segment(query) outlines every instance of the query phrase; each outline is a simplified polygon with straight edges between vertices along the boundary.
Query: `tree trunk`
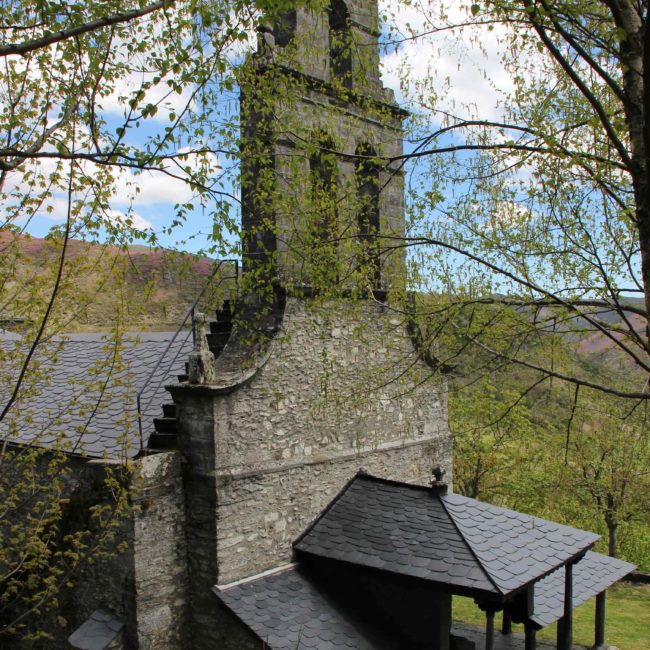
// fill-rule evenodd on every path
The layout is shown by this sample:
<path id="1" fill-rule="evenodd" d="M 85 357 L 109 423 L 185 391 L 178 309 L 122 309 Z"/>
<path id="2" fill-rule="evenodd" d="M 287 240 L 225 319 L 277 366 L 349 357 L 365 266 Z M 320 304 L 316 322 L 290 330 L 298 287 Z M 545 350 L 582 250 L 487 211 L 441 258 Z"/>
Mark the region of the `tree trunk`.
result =
<path id="1" fill-rule="evenodd" d="M 645 118 L 650 112 L 650 82 L 646 84 L 646 75 L 650 74 L 650 36 L 647 29 L 647 15 L 642 17 L 634 3 L 629 0 L 620 0 L 612 5 L 617 8 L 613 13 L 616 24 L 625 30 L 626 38 L 621 43 L 620 55 L 623 68 L 623 86 L 625 97 L 623 101 L 630 142 L 630 154 L 632 162 L 631 174 L 634 190 L 636 209 L 634 217 L 639 238 L 639 248 L 641 260 L 641 277 L 644 293 L 646 311 L 650 314 L 650 180 L 648 176 L 650 165 L 648 158 L 650 154 L 650 125 Z M 646 350 L 650 351 L 650 329 L 646 326 Z"/>
<path id="2" fill-rule="evenodd" d="M 611 521 L 607 521 L 608 535 L 608 553 L 610 557 L 617 558 L 617 534 L 618 524 Z"/>

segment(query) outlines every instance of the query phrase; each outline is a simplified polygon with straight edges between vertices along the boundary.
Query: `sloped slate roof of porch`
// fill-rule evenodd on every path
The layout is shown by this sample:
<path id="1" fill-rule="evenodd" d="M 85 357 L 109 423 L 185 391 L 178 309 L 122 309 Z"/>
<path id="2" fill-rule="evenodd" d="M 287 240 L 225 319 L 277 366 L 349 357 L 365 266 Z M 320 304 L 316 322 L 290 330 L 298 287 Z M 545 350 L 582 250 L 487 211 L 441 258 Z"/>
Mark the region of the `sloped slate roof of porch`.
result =
<path id="1" fill-rule="evenodd" d="M 359 473 L 345 487 L 294 545 L 296 551 L 318 557 L 341 561 L 434 582 L 451 591 L 471 591 L 479 595 L 503 597 L 521 589 L 582 554 L 599 539 L 598 535 L 485 503 L 453 493 L 443 494 L 437 489 L 389 481 Z"/>
<path id="2" fill-rule="evenodd" d="M 371 627 L 333 599 L 326 596 L 313 581 L 296 566 L 292 565 L 277 572 L 251 579 L 223 589 L 215 587 L 214 592 L 224 605 L 229 609 L 271 650 L 289 650 L 313 648 L 320 650 L 402 650 L 403 641 Z"/>
<path id="3" fill-rule="evenodd" d="M 577 607 L 605 590 L 631 572 L 636 567 L 627 562 L 597 553 L 588 551 L 584 557 L 573 566 L 573 607 Z M 535 584 L 534 597 L 534 615 L 530 618 L 541 627 L 546 626 L 563 617 L 564 599 L 564 572 L 558 569 Z"/>

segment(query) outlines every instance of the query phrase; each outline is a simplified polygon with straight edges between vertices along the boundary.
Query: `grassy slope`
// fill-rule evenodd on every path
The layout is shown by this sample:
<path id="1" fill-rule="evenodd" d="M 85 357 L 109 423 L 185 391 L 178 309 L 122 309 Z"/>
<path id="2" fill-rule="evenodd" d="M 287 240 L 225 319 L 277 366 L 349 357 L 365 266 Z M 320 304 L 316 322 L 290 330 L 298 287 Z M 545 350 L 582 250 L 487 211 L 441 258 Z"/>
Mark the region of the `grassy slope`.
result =
<path id="1" fill-rule="evenodd" d="M 619 583 L 608 591 L 606 611 L 606 643 L 611 646 L 615 646 L 621 650 L 648 650 L 650 646 L 650 585 L 638 585 L 627 583 Z M 592 599 L 575 610 L 574 623 L 574 643 L 589 647 L 593 645 L 594 637 L 594 620 L 595 598 Z M 481 626 L 485 624 L 484 616 L 470 598 L 453 597 L 453 615 L 455 620 Z M 556 641 L 556 625 L 554 624 L 538 632 L 538 639 Z M 513 631 L 523 633 L 523 626 L 513 625 Z"/>

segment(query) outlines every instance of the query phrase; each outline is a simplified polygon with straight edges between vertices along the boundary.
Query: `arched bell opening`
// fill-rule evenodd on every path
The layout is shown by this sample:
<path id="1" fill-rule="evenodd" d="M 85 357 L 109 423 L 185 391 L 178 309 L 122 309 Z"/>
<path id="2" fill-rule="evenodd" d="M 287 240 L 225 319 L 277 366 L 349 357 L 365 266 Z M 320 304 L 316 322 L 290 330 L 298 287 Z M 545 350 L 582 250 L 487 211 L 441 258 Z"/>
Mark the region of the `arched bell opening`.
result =
<path id="1" fill-rule="evenodd" d="M 359 158 L 356 169 L 357 213 L 358 236 L 360 244 L 360 252 L 359 267 L 365 274 L 373 288 L 381 288 L 381 254 L 379 241 L 380 225 L 380 167 L 375 158 L 376 152 L 372 146 L 362 142 L 357 148 L 356 154 Z"/>
<path id="2" fill-rule="evenodd" d="M 340 262 L 339 258 L 338 223 L 339 180 L 337 159 L 334 142 L 331 136 L 323 131 L 317 131 L 312 138 L 313 148 L 309 155 L 309 173 L 311 210 L 308 243 L 309 248 L 305 255 L 309 262 L 312 285 L 324 286 L 338 283 Z"/>
<path id="3" fill-rule="evenodd" d="M 328 9 L 329 31 L 329 43 L 330 73 L 332 81 L 336 81 L 343 84 L 348 89 L 352 89 L 352 48 L 351 21 L 349 11 L 343 0 L 332 0 Z"/>
<path id="4" fill-rule="evenodd" d="M 297 12 L 295 9 L 280 13 L 276 19 L 273 26 L 273 33 L 276 45 L 281 47 L 285 47 L 291 43 L 295 37 L 297 24 Z"/>

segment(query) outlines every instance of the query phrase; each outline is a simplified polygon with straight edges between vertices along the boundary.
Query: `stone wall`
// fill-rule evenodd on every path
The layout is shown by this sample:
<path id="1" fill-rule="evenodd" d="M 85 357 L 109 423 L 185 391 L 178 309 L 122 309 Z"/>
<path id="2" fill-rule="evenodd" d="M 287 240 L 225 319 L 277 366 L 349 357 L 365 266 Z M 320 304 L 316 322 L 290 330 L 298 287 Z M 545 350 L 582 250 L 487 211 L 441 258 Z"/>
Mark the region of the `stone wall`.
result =
<path id="1" fill-rule="evenodd" d="M 183 647 L 188 604 L 185 523 L 185 507 L 181 474 L 181 455 L 177 452 L 151 454 L 138 460 L 133 477 L 135 509 L 133 527 L 133 587 L 135 596 L 138 649 L 143 650 L 170 650 Z"/>
<path id="2" fill-rule="evenodd" d="M 184 647 L 182 635 L 186 632 L 187 596 L 185 532 L 185 509 L 181 471 L 181 455 L 177 452 L 155 454 L 133 461 L 130 477 L 133 509 L 114 532 L 115 536 L 101 556 L 91 551 L 89 558 L 83 560 L 71 579 L 71 587 L 63 589 L 59 596 L 59 607 L 52 616 L 42 617 L 38 625 L 53 635 L 51 642 L 42 642 L 31 645 L 23 643 L 19 647 L 50 648 L 66 648 L 68 636 L 78 628 L 97 610 L 110 611 L 123 623 L 123 629 L 110 647 L 145 650 L 177 650 Z M 70 503 L 62 527 L 71 531 L 90 528 L 89 509 L 108 500 L 105 482 L 106 465 L 101 461 L 89 461 L 70 456 Z M 54 614 L 59 614 L 66 620 L 63 624 L 58 622 Z M 113 462 L 108 467 L 118 467 Z"/>
<path id="3" fill-rule="evenodd" d="M 451 439 L 447 428 L 446 383 L 419 359 L 401 317 L 388 308 L 370 301 L 342 301 L 320 304 L 298 299 L 288 299 L 280 332 L 274 338 L 259 369 L 241 368 L 242 381 L 236 381 L 227 347 L 217 363 L 229 368 L 229 381 L 215 386 L 176 385 L 170 388 L 177 406 L 179 444 L 186 459 L 185 487 L 188 518 L 188 553 L 191 576 L 193 630 L 196 647 L 207 647 L 219 639 L 214 623 L 218 616 L 216 604 L 208 596 L 210 583 L 226 584 L 292 560 L 291 543 L 360 468 L 383 477 L 418 483 L 429 482 L 433 465 L 441 465 L 451 474 Z"/>
<path id="4" fill-rule="evenodd" d="M 437 441 L 448 438 L 445 383 L 421 362 L 403 323 L 405 317 L 371 301 L 343 301 L 320 304 L 289 298 L 281 331 L 274 339 L 272 353 L 264 366 L 249 383 L 214 401 L 216 463 L 218 472 L 278 471 L 288 463 L 292 466 L 332 459 L 334 454 L 359 455 L 391 445 L 403 446 L 414 442 Z M 392 472 L 398 479 L 401 472 Z"/>

